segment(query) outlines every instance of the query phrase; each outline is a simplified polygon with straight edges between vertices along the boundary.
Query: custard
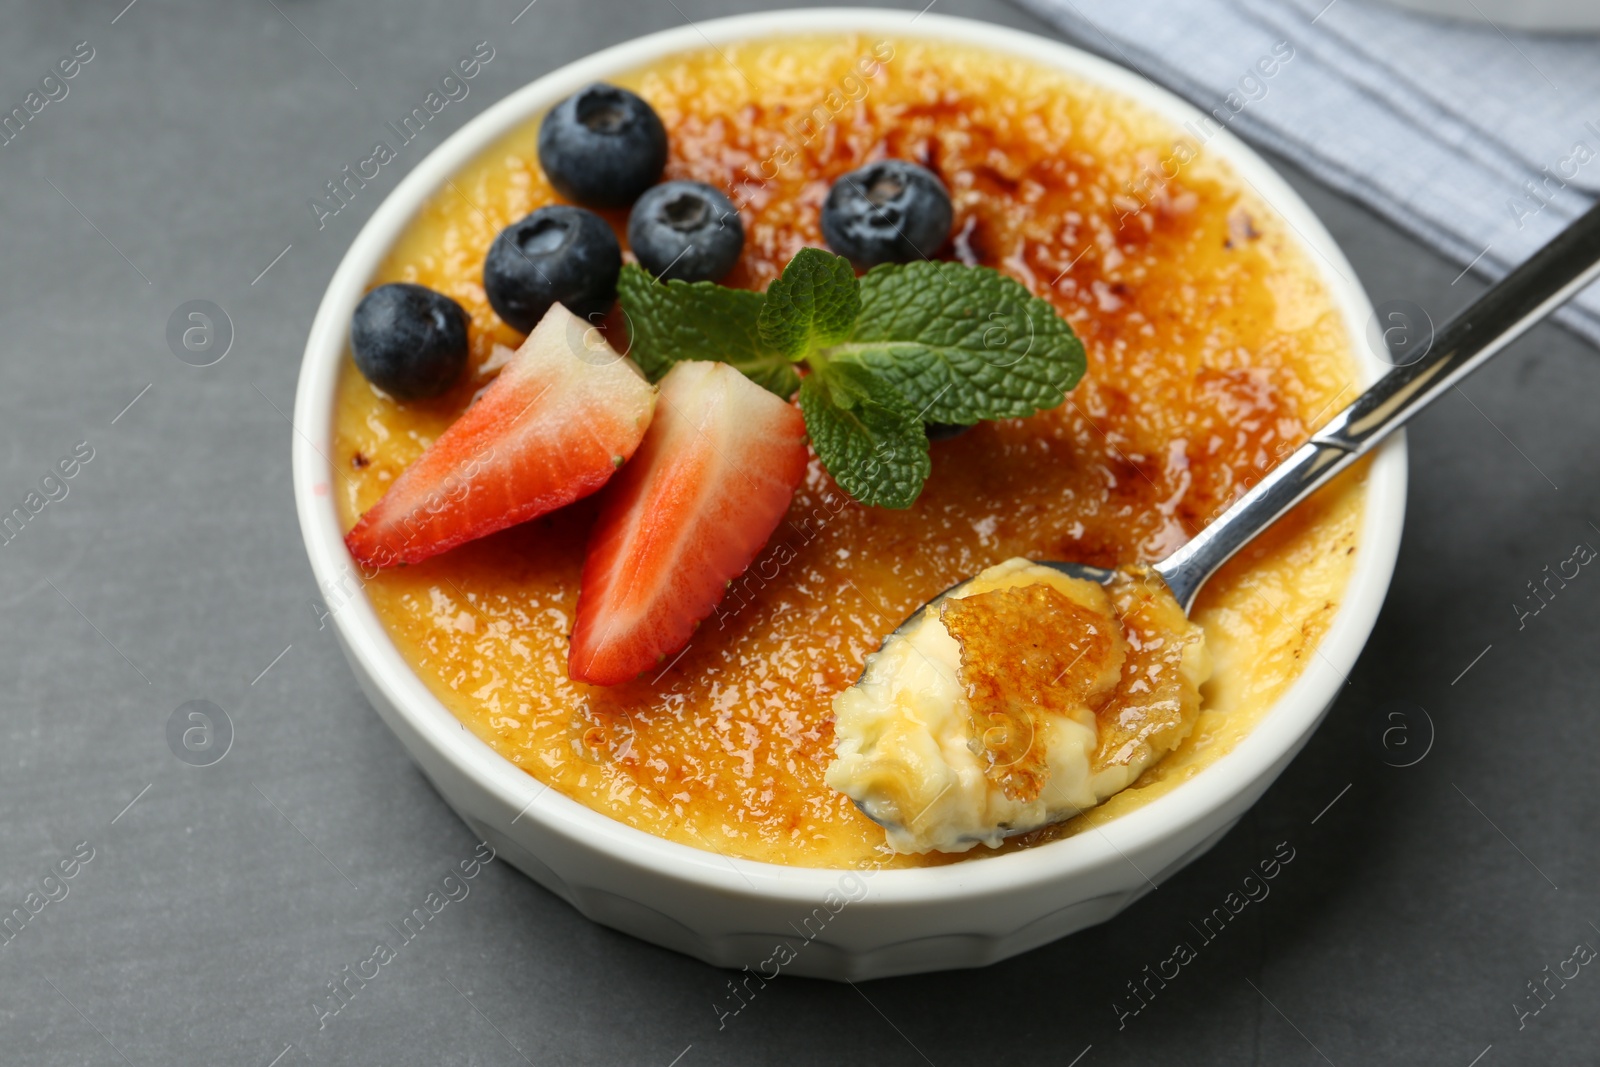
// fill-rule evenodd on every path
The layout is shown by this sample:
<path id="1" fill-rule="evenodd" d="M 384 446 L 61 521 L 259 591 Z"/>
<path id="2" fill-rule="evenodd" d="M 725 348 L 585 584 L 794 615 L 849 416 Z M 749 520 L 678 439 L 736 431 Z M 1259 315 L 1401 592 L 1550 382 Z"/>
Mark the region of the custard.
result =
<path id="1" fill-rule="evenodd" d="M 868 657 L 862 679 L 833 699 L 838 755 L 825 778 L 885 828 L 887 842 L 898 852 L 960 852 L 1069 818 L 1116 794 L 1186 737 L 1197 719 L 1201 686 L 1211 672 L 1201 628 L 1188 620 L 1163 580 L 1149 571 L 1116 571 L 1104 586 L 1019 557 L 1000 563 L 948 592 L 888 638 L 882 650 Z"/>
<path id="2" fill-rule="evenodd" d="M 1182 544 L 1299 443 L 1351 392 L 1356 370 L 1340 314 L 1292 231 L 1205 147 L 1166 181 L 1149 180 L 1189 134 L 1119 96 L 1042 65 L 997 53 L 921 40 L 834 36 L 761 40 L 673 56 L 612 80 L 638 92 L 661 114 L 672 143 L 665 178 L 709 181 L 739 205 L 747 237 L 741 261 L 724 283 L 762 289 L 801 246 L 822 245 L 818 211 L 832 179 L 870 160 L 892 155 L 929 165 L 951 188 L 957 219 L 950 257 L 1002 270 L 1054 305 L 1085 342 L 1089 372 L 1062 407 L 1028 419 L 991 422 L 932 446 L 932 474 L 915 506 L 902 511 L 861 507 L 838 490 L 815 460 L 774 538 L 678 657 L 638 681 L 607 689 L 574 684 L 566 674 L 568 641 L 594 498 L 423 562 L 366 576 L 366 593 L 403 657 L 461 723 L 535 778 L 631 827 L 728 856 L 814 867 L 913 866 L 994 854 L 984 847 L 956 856 L 891 854 L 881 829 L 823 779 L 835 752 L 833 697 L 860 677 L 865 658 L 914 610 L 942 590 L 1008 558 L 1066 559 L 1110 568 L 1154 561 Z M 1207 584 L 1194 613 L 1216 667 L 1189 737 L 1106 803 L 1064 824 L 1006 841 L 1004 851 L 1075 832 L 1135 807 L 1196 773 L 1244 737 L 1306 664 L 1343 598 L 1362 510 L 1361 467 L 1300 506 Z M 416 281 L 456 299 L 471 314 L 471 370 L 456 390 L 434 401 L 401 404 L 371 388 L 347 360 L 339 389 L 332 455 L 338 504 L 346 530 L 469 403 L 522 338 L 491 311 L 480 283 L 484 254 L 500 229 L 556 198 L 536 163 L 536 118 L 466 164 L 418 214 L 371 282 Z M 614 315 L 612 340 L 623 349 L 625 325 Z M 625 214 L 607 216 L 625 240 Z"/>

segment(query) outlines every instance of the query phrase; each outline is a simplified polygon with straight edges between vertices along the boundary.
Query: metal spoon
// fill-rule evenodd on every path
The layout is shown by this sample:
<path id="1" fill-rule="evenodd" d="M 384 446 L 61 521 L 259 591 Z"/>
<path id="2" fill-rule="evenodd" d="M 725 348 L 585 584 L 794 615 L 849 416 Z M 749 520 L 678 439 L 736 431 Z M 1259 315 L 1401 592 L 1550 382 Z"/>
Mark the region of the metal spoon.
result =
<path id="1" fill-rule="evenodd" d="M 1594 206 L 1444 326 L 1422 356 L 1385 374 L 1185 545 L 1151 567 L 1188 615 L 1201 587 L 1230 558 L 1292 508 L 1586 286 L 1600 274 L 1600 205 Z M 1105 584 L 1116 572 L 1075 562 L 1036 561 L 1072 576 Z M 917 609 L 901 628 L 915 622 L 927 608 L 962 586 L 963 581 Z"/>
<path id="2" fill-rule="evenodd" d="M 1443 327 L 1420 358 L 1395 367 L 1338 414 L 1183 547 L 1146 569 L 1163 580 L 1187 616 L 1201 587 L 1224 563 L 1293 507 L 1365 453 L 1600 275 L 1600 205 L 1597 204 Z M 1034 561 L 1072 576 L 1105 584 L 1118 572 L 1075 562 Z M 968 578 L 921 605 L 883 644 L 919 623 L 926 611 L 973 580 Z M 1039 828 L 1019 826 L 1006 829 L 1006 836 Z"/>

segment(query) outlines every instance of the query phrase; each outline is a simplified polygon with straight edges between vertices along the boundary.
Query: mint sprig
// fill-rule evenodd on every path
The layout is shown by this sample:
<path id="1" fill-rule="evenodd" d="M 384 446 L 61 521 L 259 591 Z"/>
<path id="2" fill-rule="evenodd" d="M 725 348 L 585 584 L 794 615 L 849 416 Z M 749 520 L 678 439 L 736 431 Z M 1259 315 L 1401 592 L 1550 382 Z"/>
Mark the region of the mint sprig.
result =
<path id="1" fill-rule="evenodd" d="M 895 386 L 928 422 L 967 424 L 982 420 L 1024 417 L 1059 405 L 1085 372 L 1082 343 L 1049 303 L 1032 295 L 1021 283 L 996 271 L 948 262 L 923 261 L 874 268 L 860 279 L 862 311 L 845 342 L 830 351 L 830 359 L 857 361 Z"/>
<path id="2" fill-rule="evenodd" d="M 798 400 L 813 445 L 839 487 L 862 504 L 892 508 L 907 508 L 916 500 L 931 469 L 927 438 L 920 418 L 893 386 L 861 365 L 849 362 L 825 362 L 802 380 Z"/>
<path id="3" fill-rule="evenodd" d="M 795 360 L 802 360 L 815 349 L 846 341 L 864 309 L 860 289 L 853 269 L 847 260 L 816 248 L 804 248 L 793 257 L 780 276 L 769 285 L 758 320 L 759 337 L 762 344 Z"/>
<path id="4" fill-rule="evenodd" d="M 930 261 L 876 267 L 858 279 L 848 261 L 816 248 L 801 249 L 763 295 L 708 283 L 658 282 L 632 263 L 624 268 L 617 289 L 633 335 L 630 353 L 649 378 L 656 380 L 685 358 L 725 361 L 785 400 L 799 390 L 799 404 L 816 452 L 840 488 L 867 505 L 904 509 L 916 500 L 930 469 L 924 421 L 969 424 L 988 419 L 1023 417 L 1059 405 L 1085 372 L 1084 348 L 1070 327 L 1047 302 L 1030 294 L 1022 284 L 989 268 Z"/>
<path id="5" fill-rule="evenodd" d="M 687 360 L 708 360 L 729 363 L 757 383 L 787 400 L 799 386 L 799 377 L 790 358 L 760 342 L 758 322 L 765 303 L 763 294 L 724 287 L 708 282 L 657 281 L 638 265 L 625 264 L 618 279 L 619 297 L 632 334 L 629 354 L 652 382 L 658 381 L 675 363 Z"/>

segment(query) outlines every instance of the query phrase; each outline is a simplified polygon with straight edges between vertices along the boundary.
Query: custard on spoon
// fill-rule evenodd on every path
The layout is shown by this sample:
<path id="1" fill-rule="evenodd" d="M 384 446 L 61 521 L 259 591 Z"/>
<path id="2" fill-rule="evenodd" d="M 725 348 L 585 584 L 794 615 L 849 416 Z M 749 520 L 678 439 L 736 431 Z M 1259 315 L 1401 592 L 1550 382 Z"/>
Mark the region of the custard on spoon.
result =
<path id="1" fill-rule="evenodd" d="M 1186 618 L 1202 585 L 1230 558 L 1282 515 L 1600 275 L 1600 210 L 1597 204 L 1437 332 L 1422 355 L 1389 371 L 1179 550 L 1147 568 L 1109 570 L 1078 563 L 1008 560 L 946 591 L 916 611 L 869 657 L 860 681 L 834 698 L 836 753 L 826 780 L 885 828 L 888 844 L 899 852 L 964 851 L 1071 817 L 1123 788 L 1188 734 L 1199 711 L 1199 689 L 1209 672 L 1199 631 Z"/>
<path id="2" fill-rule="evenodd" d="M 1187 736 L 1199 714 L 1200 688 L 1211 672 L 1201 629 L 1189 620 L 1162 580 L 1147 569 L 1118 570 L 1104 585 L 1020 558 L 999 563 L 946 593 L 914 616 L 870 658 L 861 680 L 834 699 L 839 754 L 826 779 L 886 828 L 889 845 L 900 852 L 965 851 L 980 843 L 995 847 L 1007 835 L 1071 817 L 1119 792 Z"/>

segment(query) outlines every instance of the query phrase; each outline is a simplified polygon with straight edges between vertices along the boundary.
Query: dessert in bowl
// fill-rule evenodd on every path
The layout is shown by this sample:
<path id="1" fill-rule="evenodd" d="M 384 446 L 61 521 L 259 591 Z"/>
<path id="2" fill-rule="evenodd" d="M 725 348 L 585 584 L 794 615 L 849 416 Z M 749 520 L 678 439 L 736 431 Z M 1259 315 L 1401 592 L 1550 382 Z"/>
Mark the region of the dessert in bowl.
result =
<path id="1" fill-rule="evenodd" d="M 1166 728 L 1110 696 L 1138 658 L 1122 650 L 1095 705 L 1072 709 L 1081 789 L 1051 809 L 1062 821 L 1027 834 L 954 834 L 939 843 L 896 841 L 870 816 L 874 796 L 852 786 L 849 697 L 871 654 L 913 609 L 960 579 L 1016 558 L 1068 558 L 1117 567 L 1155 560 L 1182 543 L 1298 443 L 1378 368 L 1354 343 L 1370 310 L 1336 248 L 1300 201 L 1248 150 L 1164 92 L 1070 48 L 993 27 L 895 12 L 802 12 L 730 20 L 648 38 L 553 73 L 482 115 L 424 162 L 379 209 L 335 277 L 313 330 L 297 404 L 296 488 L 309 551 L 343 643 L 368 694 L 451 804 L 520 867 L 597 919 L 720 964 L 765 963 L 788 938 L 787 971 L 845 978 L 991 961 L 1108 916 L 1224 832 L 1307 738 L 1366 637 L 1391 570 L 1404 497 L 1403 453 L 1393 446 L 1295 510 L 1209 584 L 1193 612 L 1211 674 L 1191 655 L 1191 689 Z M 530 322 L 486 266 L 500 237 L 564 198 L 539 160 L 542 118 L 598 80 L 637 94 L 659 118 L 667 139 L 662 181 L 707 184 L 735 209 L 742 243 L 716 280 L 729 290 L 767 291 L 808 248 L 861 254 L 828 206 L 842 179 L 893 160 L 930 172 L 949 196 L 948 238 L 922 252 L 917 218 L 896 228 L 918 257 L 862 275 L 857 337 L 893 277 L 955 305 L 969 272 L 1006 279 L 997 307 L 1033 309 L 995 318 L 993 379 L 1081 338 L 1083 378 L 1064 372 L 1025 417 L 975 418 L 941 400 L 924 410 L 976 425 L 957 434 L 934 416 L 913 486 L 871 475 L 899 460 L 851 465 L 785 395 L 832 373 L 820 352 L 784 374 L 717 349 L 669 366 L 646 298 L 681 284 L 652 282 L 633 259 L 671 278 L 673 268 L 630 219 L 650 203 L 596 208 L 627 259 L 620 310 L 573 301 Z M 357 528 L 458 424 L 485 422 L 520 380 L 536 403 L 567 365 L 606 422 L 589 481 L 530 518 L 409 561 L 375 558 Z M 722 564 L 728 586 L 646 661 L 613 656 L 582 599 L 640 556 L 637 520 L 665 457 L 688 456 L 703 434 L 669 430 L 712 390 L 729 398 L 737 461 L 707 446 L 694 462 L 751 465 L 788 489 L 736 492 L 698 529 L 743 542 Z M 465 364 L 440 395 L 404 401 L 363 377 L 349 346 L 351 316 L 365 295 L 396 283 L 421 286 L 461 308 Z M 1067 777 L 1057 745 L 1038 752 L 1011 733 L 1014 756 L 963 772 Z M 492 443 L 434 461 L 447 491 L 505 458 Z M 640 580 L 677 577 L 654 556 L 628 572 Z M 737 432 L 789 425 L 790 444 Z M 975 648 L 994 620 L 967 627 Z"/>

